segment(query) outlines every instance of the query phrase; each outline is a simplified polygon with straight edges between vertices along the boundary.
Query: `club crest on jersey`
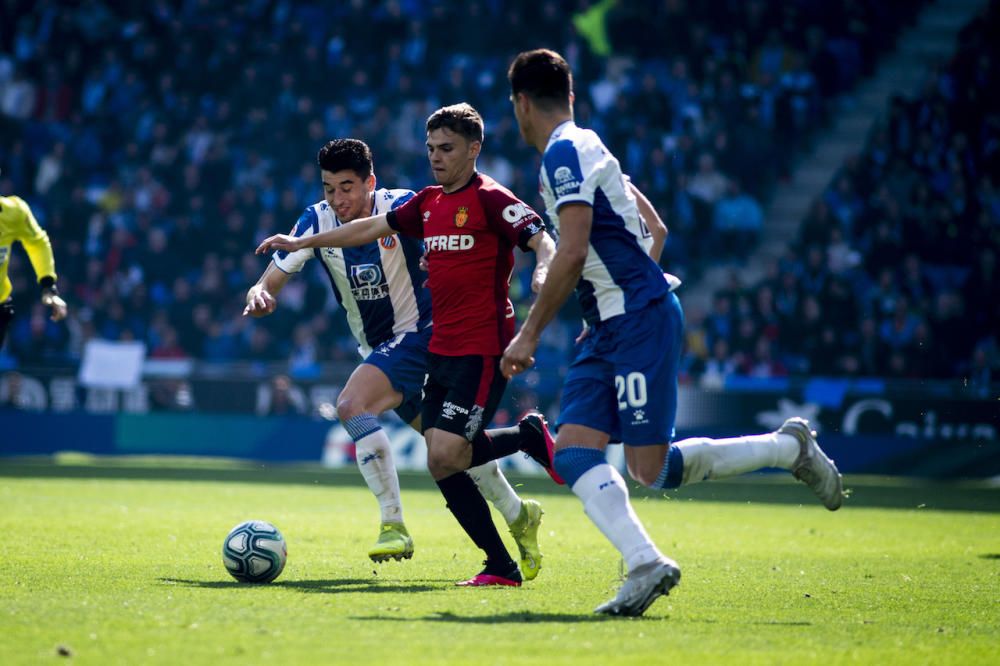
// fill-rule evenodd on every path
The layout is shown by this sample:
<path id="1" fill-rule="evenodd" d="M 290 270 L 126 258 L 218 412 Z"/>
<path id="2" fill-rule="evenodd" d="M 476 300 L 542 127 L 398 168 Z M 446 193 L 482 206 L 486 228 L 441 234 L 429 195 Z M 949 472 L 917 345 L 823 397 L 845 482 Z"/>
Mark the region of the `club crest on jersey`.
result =
<path id="1" fill-rule="evenodd" d="M 381 267 L 375 264 L 358 264 L 352 266 L 349 275 L 352 294 L 357 301 L 371 301 L 386 297 L 390 292 Z"/>
<path id="2" fill-rule="evenodd" d="M 468 220 L 469 215 L 469 211 L 468 207 L 459 207 L 454 217 L 455 225 L 460 228 L 464 226 Z"/>
<path id="3" fill-rule="evenodd" d="M 379 240 L 380 244 L 384 249 L 389 250 L 393 249 L 396 245 L 396 241 L 395 236 L 389 235 L 391 236 L 384 237 Z"/>
<path id="4" fill-rule="evenodd" d="M 567 194 L 577 192 L 580 188 L 580 184 L 572 170 L 566 166 L 560 166 L 554 170 L 553 174 L 555 187 L 554 188 L 556 197 L 561 197 Z"/>

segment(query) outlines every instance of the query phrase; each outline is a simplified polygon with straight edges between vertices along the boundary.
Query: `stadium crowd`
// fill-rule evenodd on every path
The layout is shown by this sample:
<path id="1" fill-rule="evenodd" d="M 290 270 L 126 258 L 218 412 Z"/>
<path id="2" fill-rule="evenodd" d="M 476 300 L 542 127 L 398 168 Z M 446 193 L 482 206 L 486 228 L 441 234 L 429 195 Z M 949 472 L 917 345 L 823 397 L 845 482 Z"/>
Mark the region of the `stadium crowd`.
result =
<path id="1" fill-rule="evenodd" d="M 682 0 L 640 3 L 545 0 L 537 2 L 398 0 L 335 3 L 257 0 L 241 3 L 195 0 L 137 3 L 85 0 L 71 7 L 54 0 L 0 0 L 5 20 L 0 26 L 0 191 L 25 197 L 52 238 L 61 285 L 71 305 L 68 325 L 54 325 L 35 304 L 30 269 L 18 252 L 11 268 L 18 311 L 6 351 L 24 365 L 73 363 L 87 339 L 144 340 L 154 357 L 208 360 L 288 360 L 291 373 L 309 372 L 319 361 L 354 358 L 354 344 L 319 270 L 291 282 L 280 295 L 283 315 L 252 321 L 241 316 L 244 293 L 263 268 L 251 249 L 266 235 L 289 228 L 304 207 L 321 197 L 314 153 L 330 137 L 355 136 L 371 144 L 381 185 L 418 188 L 430 181 L 423 142 L 425 118 L 439 105 L 466 99 L 482 111 L 488 125 L 481 169 L 535 203 L 537 159 L 519 137 L 507 98 L 506 65 L 518 49 L 551 45 L 567 55 L 576 74 L 579 124 L 597 129 L 672 227 L 663 265 L 690 278 L 721 252 L 744 252 L 762 224 L 761 204 L 794 155 L 836 108 L 836 99 L 868 71 L 923 2 L 856 0 L 839 3 L 763 0 L 699 3 Z M 744 351 L 742 358 L 720 352 L 738 370 L 754 372 L 768 353 L 776 372 L 807 370 L 827 332 L 801 334 L 813 347 L 781 347 L 778 339 L 796 340 L 805 316 L 782 321 L 778 314 L 823 308 L 822 324 L 829 324 L 831 292 L 856 309 L 837 324 L 833 337 L 858 318 L 856 270 L 843 276 L 823 263 L 845 246 L 861 252 L 872 238 L 867 178 L 914 167 L 904 156 L 922 155 L 926 122 L 934 146 L 941 137 L 933 105 L 902 104 L 907 130 L 888 126 L 884 138 L 897 158 L 884 165 L 870 158 L 848 168 L 816 213 L 841 222 L 828 250 L 813 239 L 773 270 L 775 286 L 720 296 L 717 313 L 692 327 L 691 374 L 710 374 L 719 345 Z M 563 365 L 579 323 L 571 306 L 559 325 L 548 328 L 538 362 Z M 511 294 L 525 303 L 530 268 L 520 267 Z M 962 181 L 968 201 L 984 184 L 970 175 Z M 966 153 L 982 146 L 980 138 L 966 131 Z M 893 275 L 885 289 L 903 290 L 903 276 Z M 783 299 L 786 282 L 799 299 L 791 307 Z M 936 259 L 916 251 L 917 271 Z M 837 279 L 810 279 L 816 269 Z M 838 360 L 831 372 L 848 371 Z M 888 220 L 890 237 L 901 235 Z"/>
<path id="2" fill-rule="evenodd" d="M 689 330 L 689 373 L 712 385 L 735 373 L 766 377 L 800 374 L 926 379 L 963 377 L 972 386 L 986 387 L 997 380 L 998 338 L 1000 334 L 1000 283 L 997 266 L 1000 247 L 1000 69 L 996 47 L 1000 40 L 1000 5 L 993 3 L 991 11 L 963 28 L 957 39 L 958 49 L 948 64 L 930 71 L 920 93 L 912 98 L 897 95 L 873 130 L 862 154 L 848 161 L 814 205 L 797 242 L 782 259 L 770 265 L 764 281 L 747 288 L 734 274 L 731 284 L 716 294 L 711 312 Z"/>

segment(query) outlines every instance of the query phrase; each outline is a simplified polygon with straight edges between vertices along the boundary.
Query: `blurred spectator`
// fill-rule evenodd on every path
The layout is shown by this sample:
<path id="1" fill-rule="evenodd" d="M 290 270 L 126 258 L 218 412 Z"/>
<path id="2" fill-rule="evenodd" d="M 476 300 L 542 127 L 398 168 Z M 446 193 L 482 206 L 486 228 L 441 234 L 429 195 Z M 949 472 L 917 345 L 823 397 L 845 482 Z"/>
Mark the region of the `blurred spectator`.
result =
<path id="1" fill-rule="evenodd" d="M 717 339 L 713 345 L 712 353 L 705 363 L 700 376 L 700 387 L 708 389 L 719 389 L 724 387 L 727 378 L 735 374 L 737 370 L 736 361 L 730 356 L 728 343 L 723 339 Z"/>
<path id="2" fill-rule="evenodd" d="M 301 389 L 293 385 L 289 377 L 285 375 L 277 375 L 272 379 L 268 388 L 266 399 L 262 404 L 258 404 L 258 414 L 276 416 L 299 415 L 308 413 L 308 408 L 305 396 Z"/>
<path id="3" fill-rule="evenodd" d="M 714 213 L 713 226 L 719 238 L 720 251 L 727 256 L 744 254 L 747 248 L 755 245 L 763 224 L 763 212 L 759 204 L 749 195 L 743 192 L 738 180 L 731 180 L 727 185 L 726 192 L 716 204 Z"/>
<path id="4" fill-rule="evenodd" d="M 720 200 L 726 191 L 729 183 L 728 179 L 716 169 L 715 159 L 711 153 L 704 153 L 698 159 L 698 169 L 689 179 L 687 191 L 704 205 L 713 206 Z"/>

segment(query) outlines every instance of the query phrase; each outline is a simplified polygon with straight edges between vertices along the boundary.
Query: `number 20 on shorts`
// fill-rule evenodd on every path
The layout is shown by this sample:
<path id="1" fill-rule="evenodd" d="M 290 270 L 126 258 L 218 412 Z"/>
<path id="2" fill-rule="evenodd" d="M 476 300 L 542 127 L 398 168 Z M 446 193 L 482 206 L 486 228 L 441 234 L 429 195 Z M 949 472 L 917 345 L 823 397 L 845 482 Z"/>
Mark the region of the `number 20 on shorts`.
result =
<path id="1" fill-rule="evenodd" d="M 619 410 L 624 410 L 628 408 L 636 408 L 643 407 L 647 402 L 647 392 L 645 376 L 639 372 L 631 372 L 627 376 L 619 375 L 615 377 Z"/>

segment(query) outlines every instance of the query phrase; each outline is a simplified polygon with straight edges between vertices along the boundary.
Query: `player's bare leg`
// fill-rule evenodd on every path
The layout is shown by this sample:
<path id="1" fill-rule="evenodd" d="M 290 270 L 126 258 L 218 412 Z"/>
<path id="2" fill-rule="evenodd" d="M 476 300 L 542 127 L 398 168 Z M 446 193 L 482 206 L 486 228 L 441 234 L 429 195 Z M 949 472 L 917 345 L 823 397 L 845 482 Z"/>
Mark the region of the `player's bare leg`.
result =
<path id="1" fill-rule="evenodd" d="M 378 501 L 381 512 L 381 525 L 378 540 L 369 551 L 369 557 L 374 561 L 410 559 L 415 548 L 403 520 L 399 483 L 388 437 L 378 421 L 378 415 L 401 404 L 403 397 L 393 386 L 383 371 L 371 364 L 362 363 L 353 372 L 337 401 L 338 416 L 355 443 L 358 467 L 367 485 Z"/>
<path id="2" fill-rule="evenodd" d="M 656 598 L 667 594 L 680 580 L 680 570 L 675 563 L 659 551 L 641 524 L 630 503 L 626 483 L 618 471 L 606 462 L 604 450 L 609 440 L 609 434 L 582 425 L 562 424 L 556 440 L 555 469 L 584 504 L 584 512 L 618 550 L 625 561 L 629 574 L 615 598 L 598 607 L 594 612 L 618 615 L 641 615 Z"/>
<path id="3" fill-rule="evenodd" d="M 428 428 L 424 434 L 428 449 L 428 468 L 433 478 L 437 481 L 458 473 L 468 471 L 472 461 L 472 444 L 462 436 L 437 428 Z"/>
<path id="4" fill-rule="evenodd" d="M 729 477 L 765 468 L 776 468 L 789 470 L 812 489 L 829 510 L 840 508 L 843 498 L 842 478 L 834 463 L 820 449 L 814 433 L 805 419 L 796 417 L 787 420 L 777 432 L 723 439 L 691 438 L 676 442 L 669 448 L 665 445 L 626 447 L 625 452 L 630 475 L 644 485 L 657 488 L 672 488 L 706 480 Z"/>

